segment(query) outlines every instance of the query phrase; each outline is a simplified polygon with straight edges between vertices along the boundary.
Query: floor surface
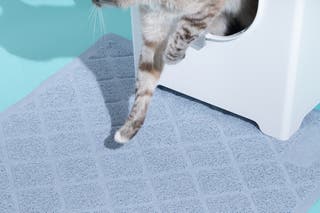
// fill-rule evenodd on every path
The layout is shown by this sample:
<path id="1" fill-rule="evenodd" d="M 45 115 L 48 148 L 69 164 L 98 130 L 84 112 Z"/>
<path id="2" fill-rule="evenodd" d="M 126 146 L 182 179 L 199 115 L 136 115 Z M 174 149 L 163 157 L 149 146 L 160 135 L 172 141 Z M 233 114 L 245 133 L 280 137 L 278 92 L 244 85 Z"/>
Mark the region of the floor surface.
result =
<path id="1" fill-rule="evenodd" d="M 102 39 L 85 53 L 67 65 L 44 83 L 29 96 L 14 106 L 0 114 L 0 175 L 0 213 L 11 213 L 60 212 L 66 213 L 147 212 L 200 212 L 297 213 L 306 212 L 320 196 L 320 143 L 320 111 L 313 111 L 307 116 L 299 132 L 288 142 L 277 141 L 261 134 L 254 124 L 244 119 L 165 89 L 157 89 L 145 124 L 137 135 L 128 145 L 120 146 L 113 141 L 113 133 L 125 120 L 132 101 L 135 83 L 131 42 L 111 34 Z"/>

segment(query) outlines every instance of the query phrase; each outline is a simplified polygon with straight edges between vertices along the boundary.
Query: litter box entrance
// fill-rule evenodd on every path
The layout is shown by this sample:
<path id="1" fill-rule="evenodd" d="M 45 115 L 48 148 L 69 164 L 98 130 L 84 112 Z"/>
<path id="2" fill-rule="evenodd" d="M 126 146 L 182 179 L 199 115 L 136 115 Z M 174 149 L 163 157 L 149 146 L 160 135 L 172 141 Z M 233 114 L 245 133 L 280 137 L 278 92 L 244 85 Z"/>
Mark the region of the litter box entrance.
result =
<path id="1" fill-rule="evenodd" d="M 219 17 L 217 19 L 209 30 L 209 34 L 206 36 L 206 40 L 217 41 L 221 42 L 233 40 L 237 38 L 249 28 L 255 20 L 258 10 L 259 0 L 231 0 L 227 2 L 225 12 Z M 235 15 L 228 11 L 233 11 L 236 6 L 237 2 L 242 5 L 240 10 Z M 223 28 L 226 30 L 221 30 Z M 221 32 L 224 31 L 224 34 Z"/>

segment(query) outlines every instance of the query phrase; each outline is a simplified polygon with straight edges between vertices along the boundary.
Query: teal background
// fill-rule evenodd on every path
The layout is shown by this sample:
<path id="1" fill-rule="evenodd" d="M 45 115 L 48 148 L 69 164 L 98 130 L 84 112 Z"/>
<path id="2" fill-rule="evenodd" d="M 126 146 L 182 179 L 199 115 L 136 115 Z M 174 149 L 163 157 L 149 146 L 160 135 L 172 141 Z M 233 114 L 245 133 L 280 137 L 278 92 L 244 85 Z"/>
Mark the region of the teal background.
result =
<path id="1" fill-rule="evenodd" d="M 0 62 L 1 66 L 0 71 L 0 110 L 1 112 L 27 95 L 47 78 L 85 50 L 99 38 L 102 34 L 98 26 L 95 35 L 93 32 L 93 20 L 89 22 L 89 14 L 91 7 L 91 0 L 0 0 Z M 130 15 L 129 10 L 123 10 L 106 8 L 102 11 L 105 19 L 107 32 L 113 32 L 130 39 L 131 38 Z"/>
<path id="2" fill-rule="evenodd" d="M 91 0 L 0 0 L 0 62 L 1 66 L 0 71 L 0 111 L 2 111 L 23 98 L 50 76 L 93 44 L 102 34 L 101 32 L 93 33 L 93 23 L 89 21 L 89 14 L 91 6 Z M 103 12 L 106 25 L 106 31 L 118 34 L 129 39 L 131 38 L 130 15 L 128 10 L 105 8 Z M 311 213 L 320 213 L 320 201 L 308 212 Z"/>
<path id="3" fill-rule="evenodd" d="M 320 199 L 309 211 L 308 213 L 319 213 L 320 211 Z"/>

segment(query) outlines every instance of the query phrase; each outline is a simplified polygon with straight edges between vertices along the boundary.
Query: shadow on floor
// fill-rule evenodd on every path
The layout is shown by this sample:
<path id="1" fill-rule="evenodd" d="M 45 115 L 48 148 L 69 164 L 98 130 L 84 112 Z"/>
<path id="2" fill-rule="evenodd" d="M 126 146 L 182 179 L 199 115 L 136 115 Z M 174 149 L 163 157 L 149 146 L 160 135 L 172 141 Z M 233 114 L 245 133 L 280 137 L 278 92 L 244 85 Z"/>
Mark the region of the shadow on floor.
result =
<path id="1" fill-rule="evenodd" d="M 109 113 L 111 120 L 111 131 L 105 141 L 105 147 L 112 149 L 117 149 L 123 146 L 113 140 L 115 131 L 126 121 L 129 111 L 129 105 L 130 97 L 133 97 L 135 90 L 135 76 L 133 54 L 133 49 L 131 41 L 125 39 L 113 34 L 108 34 L 102 38 L 92 47 L 85 53 L 80 56 L 80 58 L 83 63 L 92 73 L 95 77 L 104 100 L 105 105 Z"/>

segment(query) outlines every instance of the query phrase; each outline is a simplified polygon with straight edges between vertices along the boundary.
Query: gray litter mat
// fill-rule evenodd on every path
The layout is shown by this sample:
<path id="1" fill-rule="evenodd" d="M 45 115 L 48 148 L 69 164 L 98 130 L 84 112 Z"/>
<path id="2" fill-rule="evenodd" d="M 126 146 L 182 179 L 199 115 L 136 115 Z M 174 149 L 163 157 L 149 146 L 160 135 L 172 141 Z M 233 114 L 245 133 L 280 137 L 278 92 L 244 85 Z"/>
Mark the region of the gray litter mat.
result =
<path id="1" fill-rule="evenodd" d="M 109 34 L 104 37 L 85 53 L 58 72 L 22 101 L 0 115 L 0 213 L 47 213 L 52 212 L 77 213 L 131 213 L 174 212 L 269 213 L 304 213 L 320 196 L 320 111 L 313 111 L 307 116 L 301 128 L 290 141 L 285 142 L 277 141 L 264 135 L 250 122 L 239 117 L 165 89 L 157 89 L 145 125 L 130 144 L 122 146 L 116 144 L 113 140 L 113 133 L 125 120 L 132 101 L 134 90 L 134 72 L 132 48 L 131 42 L 115 35 Z"/>

